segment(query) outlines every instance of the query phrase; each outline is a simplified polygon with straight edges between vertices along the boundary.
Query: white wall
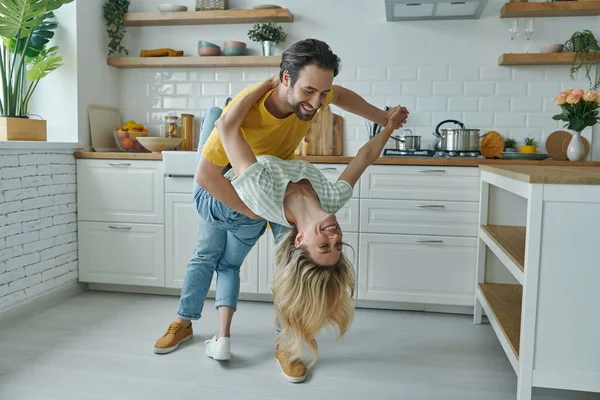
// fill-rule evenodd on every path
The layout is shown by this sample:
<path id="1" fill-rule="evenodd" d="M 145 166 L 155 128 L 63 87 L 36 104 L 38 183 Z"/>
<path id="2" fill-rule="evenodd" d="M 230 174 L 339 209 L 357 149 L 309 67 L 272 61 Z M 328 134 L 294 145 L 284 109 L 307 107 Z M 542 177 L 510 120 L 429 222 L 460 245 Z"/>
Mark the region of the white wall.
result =
<path id="1" fill-rule="evenodd" d="M 40 81 L 38 86 L 32 97 L 30 105 L 30 113 L 39 115 L 47 121 L 47 142 L 78 142 L 78 119 L 77 106 L 78 102 L 77 91 L 77 39 L 76 2 L 71 2 L 54 11 L 59 25 L 55 31 L 55 35 L 50 44 L 59 46 L 59 53 L 63 58 L 63 65 Z"/>
<path id="2" fill-rule="evenodd" d="M 551 101 L 559 90 L 571 87 L 590 87 L 585 80 L 570 81 L 568 66 L 499 67 L 496 62 L 500 54 L 510 51 L 507 20 L 498 18 L 503 1 L 491 0 L 479 20 L 386 22 L 384 1 L 362 0 L 330 1 L 308 0 L 303 1 L 281 0 L 277 4 L 290 9 L 295 16 L 295 22 L 283 25 L 289 36 L 288 42 L 278 48 L 278 53 L 297 40 L 313 37 L 326 41 L 342 60 L 342 71 L 336 82 L 352 89 L 377 106 L 400 104 L 407 105 L 411 112 L 408 126 L 416 133 L 424 136 L 422 141 L 432 141 L 432 130 L 439 121 L 451 117 L 484 131 L 494 129 L 503 135 L 521 140 L 527 136 L 534 136 L 543 143 L 547 135 L 561 126 L 550 118 L 558 109 Z M 191 112 L 199 116 L 211 105 L 223 106 L 225 99 L 247 85 L 277 72 L 276 68 L 181 69 L 120 70 L 120 106 L 125 118 L 151 124 L 155 135 L 164 114 L 169 111 Z M 184 50 L 186 55 L 195 55 L 197 40 L 207 40 L 221 45 L 226 40 L 244 40 L 255 55 L 260 53 L 259 44 L 249 41 L 246 35 L 252 24 L 165 27 L 128 27 L 127 45 L 132 55 L 137 55 L 141 49 L 168 47 Z M 600 38 L 599 17 L 579 17 L 575 18 L 538 18 L 532 42 L 535 49 L 545 43 L 564 43 L 575 30 L 592 29 Z M 353 154 L 368 137 L 363 119 L 345 113 L 344 154 Z M 156 11 L 156 6 L 163 0 L 132 0 L 131 11 Z M 230 0 L 230 8 L 248 8 L 262 2 L 258 0 L 238 1 Z M 600 137 L 595 142 L 595 159 L 600 159 Z M 185 1 L 186 5 L 193 10 L 193 1 Z"/>

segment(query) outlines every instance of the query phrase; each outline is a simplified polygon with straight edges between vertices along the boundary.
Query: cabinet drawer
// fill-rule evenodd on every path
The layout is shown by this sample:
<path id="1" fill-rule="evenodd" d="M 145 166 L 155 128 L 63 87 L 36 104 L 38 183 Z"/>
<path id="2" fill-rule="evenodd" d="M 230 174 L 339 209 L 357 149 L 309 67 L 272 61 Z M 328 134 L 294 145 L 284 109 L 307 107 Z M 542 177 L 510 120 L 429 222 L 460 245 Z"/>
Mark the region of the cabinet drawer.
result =
<path id="1" fill-rule="evenodd" d="M 336 213 L 336 216 L 343 232 L 359 232 L 359 212 L 360 208 L 359 203 L 359 199 L 350 199 L 350 201 Z"/>
<path id="2" fill-rule="evenodd" d="M 164 223 L 164 179 L 160 161 L 134 160 L 77 160 L 77 187 L 78 219 L 88 221 L 120 222 L 133 223 Z"/>
<path id="3" fill-rule="evenodd" d="M 330 182 L 336 182 L 339 178 L 339 177 L 346 168 L 348 164 L 324 164 L 312 163 L 318 170 L 322 172 L 324 176 L 328 178 Z M 360 193 L 360 180 L 355 184 L 352 197 L 354 198 L 358 198 Z"/>
<path id="4" fill-rule="evenodd" d="M 420 236 L 400 235 L 360 234 L 359 269 L 359 299 L 467 306 L 472 306 L 474 297 L 477 238 L 454 238 L 442 236 Z"/>
<path id="5" fill-rule="evenodd" d="M 89 222 L 79 222 L 78 227 L 79 265 L 79 281 L 86 282 L 149 286 L 164 287 L 165 283 L 164 254 L 164 227 L 160 225 Z"/>
<path id="6" fill-rule="evenodd" d="M 475 167 L 444 167 L 422 166 L 383 166 L 375 165 L 369 167 L 361 179 L 361 198 L 397 199 L 404 200 L 437 200 L 460 201 L 479 201 L 479 169 Z"/>
<path id="7" fill-rule="evenodd" d="M 360 232 L 371 233 L 395 233 L 399 234 L 436 235 L 478 237 L 478 210 L 479 204 L 475 202 L 421 201 L 407 200 L 390 200 L 366 199 L 361 201 L 361 207 L 360 214 L 361 218 L 360 227 Z"/>

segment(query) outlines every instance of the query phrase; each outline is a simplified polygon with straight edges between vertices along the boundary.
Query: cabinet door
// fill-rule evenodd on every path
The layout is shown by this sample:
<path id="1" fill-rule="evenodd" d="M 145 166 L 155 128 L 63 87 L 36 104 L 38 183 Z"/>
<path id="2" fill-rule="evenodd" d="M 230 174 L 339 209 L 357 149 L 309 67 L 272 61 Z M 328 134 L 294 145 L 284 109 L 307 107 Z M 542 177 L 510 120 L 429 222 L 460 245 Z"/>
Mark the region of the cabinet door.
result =
<path id="1" fill-rule="evenodd" d="M 197 240 L 200 224 L 204 223 L 200 218 L 194 205 L 190 194 L 167 194 L 165 204 L 166 212 L 165 229 L 167 238 L 166 247 L 166 287 L 181 288 L 183 283 L 187 266 L 192 256 Z M 258 244 L 253 248 L 244 261 L 240 270 L 240 292 L 247 293 L 256 293 L 258 289 Z M 216 272 L 211 283 L 211 290 L 216 290 Z"/>
<path id="2" fill-rule="evenodd" d="M 374 165 L 369 167 L 361 179 L 361 198 L 412 200 L 437 200 L 460 201 L 479 201 L 479 169 L 474 167 L 394 166 Z"/>
<path id="3" fill-rule="evenodd" d="M 328 178 L 328 180 L 332 182 L 336 182 L 340 176 L 347 166 L 347 164 L 324 164 L 312 163 L 324 176 Z M 359 198 L 360 188 L 360 179 L 354 187 L 352 198 Z"/>
<path id="4" fill-rule="evenodd" d="M 164 220 L 164 179 L 160 161 L 137 160 L 101 160 L 79 159 L 77 163 L 77 191 L 78 219 L 85 221 L 96 221 L 134 223 L 157 223 L 162 224 Z"/>
<path id="5" fill-rule="evenodd" d="M 164 225 L 111 223 L 99 222 L 78 222 L 79 269 L 79 281 L 86 282 L 164 287 L 165 283 L 164 256 Z"/>
<path id="6" fill-rule="evenodd" d="M 272 232 L 269 228 L 259 242 L 261 257 L 260 283 L 259 293 L 272 294 L 271 284 L 274 276 L 275 268 L 274 259 L 275 243 Z M 358 256 L 359 252 L 358 233 L 348 232 L 343 234 L 343 241 L 351 247 L 345 246 L 344 245 L 343 252 L 353 264 L 357 280 L 358 282 Z"/>
<path id="7" fill-rule="evenodd" d="M 360 239 L 359 299 L 469 306 L 473 304 L 475 283 L 476 249 L 477 239 L 439 236 L 418 236 L 382 234 L 361 234 Z"/>

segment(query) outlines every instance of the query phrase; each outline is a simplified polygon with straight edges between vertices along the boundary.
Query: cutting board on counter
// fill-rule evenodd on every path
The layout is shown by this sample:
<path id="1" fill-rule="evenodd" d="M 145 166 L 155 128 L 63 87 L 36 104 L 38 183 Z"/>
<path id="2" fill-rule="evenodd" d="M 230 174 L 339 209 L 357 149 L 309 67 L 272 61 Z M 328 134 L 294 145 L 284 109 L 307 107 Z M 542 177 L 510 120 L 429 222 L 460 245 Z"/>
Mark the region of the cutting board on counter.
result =
<path id="1" fill-rule="evenodd" d="M 334 155 L 338 156 L 342 154 L 343 126 L 343 118 L 340 116 L 331 112 L 329 106 L 325 106 L 317 112 L 313 119 L 310 127 L 303 141 L 303 155 Z"/>

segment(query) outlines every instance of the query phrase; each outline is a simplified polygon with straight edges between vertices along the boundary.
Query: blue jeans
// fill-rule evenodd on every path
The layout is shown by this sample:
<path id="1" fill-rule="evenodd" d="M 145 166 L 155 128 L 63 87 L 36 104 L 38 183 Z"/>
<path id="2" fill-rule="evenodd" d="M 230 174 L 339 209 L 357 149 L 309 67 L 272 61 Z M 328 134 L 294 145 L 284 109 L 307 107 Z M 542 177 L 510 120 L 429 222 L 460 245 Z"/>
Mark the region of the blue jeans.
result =
<path id="1" fill-rule="evenodd" d="M 247 255 L 266 229 L 266 221 L 262 219 L 258 220 L 252 219 L 231 209 L 216 199 L 197 184 L 194 178 L 193 191 L 194 203 L 201 218 L 197 243 L 186 269 L 178 310 L 178 314 L 181 318 L 195 320 L 200 318 L 214 272 L 217 272 L 215 307 L 228 306 L 236 310 L 240 287 L 240 267 Z M 221 109 L 215 107 L 208 110 L 203 117 L 197 154 L 197 162 L 200 157 L 202 148 L 214 127 L 215 122 L 221 114 Z M 275 236 L 284 228 L 277 224 L 271 224 Z"/>

